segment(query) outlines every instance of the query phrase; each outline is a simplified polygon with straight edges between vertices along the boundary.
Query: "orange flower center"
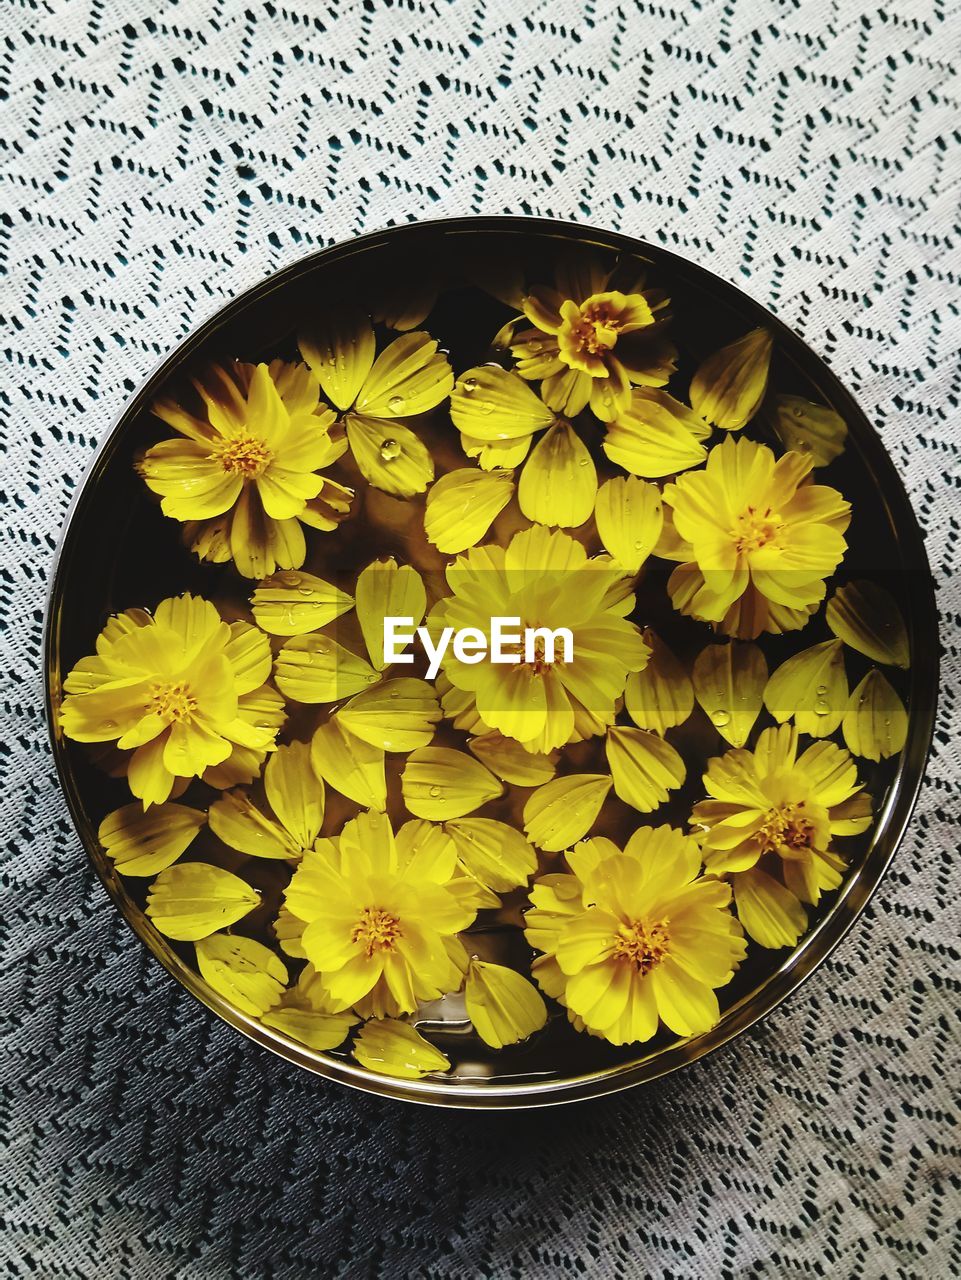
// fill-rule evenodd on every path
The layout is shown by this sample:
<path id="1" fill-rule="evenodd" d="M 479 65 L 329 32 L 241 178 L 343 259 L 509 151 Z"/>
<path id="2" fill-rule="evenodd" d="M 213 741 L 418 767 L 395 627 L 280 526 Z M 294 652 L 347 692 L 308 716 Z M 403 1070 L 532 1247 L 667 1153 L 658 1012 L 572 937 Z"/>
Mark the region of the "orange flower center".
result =
<path id="1" fill-rule="evenodd" d="M 394 950 L 395 942 L 401 935 L 400 923 L 397 917 L 378 907 L 365 907 L 362 911 L 358 922 L 354 927 L 351 934 L 351 941 L 362 943 L 365 954 L 369 960 L 377 952 L 385 952 Z"/>
<path id="2" fill-rule="evenodd" d="M 815 831 L 814 824 L 806 814 L 804 800 L 796 803 L 790 803 L 769 810 L 762 825 L 757 834 L 766 853 L 785 846 L 792 850 L 803 850 L 811 847 Z"/>
<path id="3" fill-rule="evenodd" d="M 180 722 L 191 719 L 197 709 L 197 701 L 186 682 L 181 681 L 172 683 L 154 685 L 151 690 L 151 709 L 164 719 Z"/>
<path id="4" fill-rule="evenodd" d="M 229 440 L 219 452 L 219 462 L 226 473 L 238 473 L 247 478 L 255 478 L 263 473 L 274 457 L 263 441 L 250 435 Z"/>
<path id="5" fill-rule="evenodd" d="M 620 316 L 609 301 L 589 299 L 578 307 L 576 316 L 566 319 L 562 327 L 562 345 L 571 354 L 602 355 L 615 347 L 620 330 Z"/>
<path id="6" fill-rule="evenodd" d="M 645 975 L 663 960 L 668 951 L 669 937 L 666 921 L 653 922 L 635 921 L 622 926 L 614 940 L 613 956 L 633 966 L 638 974 Z"/>
<path id="7" fill-rule="evenodd" d="M 777 514 L 768 507 L 761 510 L 749 505 L 745 511 L 736 517 L 730 533 L 739 554 L 750 553 L 776 542 L 784 530 L 784 525 Z"/>

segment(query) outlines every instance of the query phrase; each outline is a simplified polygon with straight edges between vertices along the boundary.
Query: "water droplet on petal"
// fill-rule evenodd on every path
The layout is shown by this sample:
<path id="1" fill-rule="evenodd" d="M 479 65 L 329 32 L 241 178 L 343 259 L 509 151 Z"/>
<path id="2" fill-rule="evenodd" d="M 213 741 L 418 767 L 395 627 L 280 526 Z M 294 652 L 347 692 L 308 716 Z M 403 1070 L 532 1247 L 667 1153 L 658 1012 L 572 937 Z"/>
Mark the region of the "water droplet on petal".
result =
<path id="1" fill-rule="evenodd" d="M 468 377 L 462 382 L 461 387 L 462 391 L 466 394 L 470 394 L 477 388 L 477 380 L 472 377 Z"/>
<path id="2" fill-rule="evenodd" d="M 814 706 L 814 711 L 816 715 L 821 716 L 827 715 L 830 710 L 830 704 L 822 696 L 816 699 Z"/>
<path id="3" fill-rule="evenodd" d="M 726 727 L 730 721 L 730 713 L 724 709 L 718 709 L 711 713 L 710 717 L 713 724 L 718 728 Z"/>
<path id="4" fill-rule="evenodd" d="M 297 587 L 298 593 L 303 596 L 309 596 L 311 593 L 311 588 L 305 584 L 302 584 Z"/>
<path id="5" fill-rule="evenodd" d="M 395 460 L 401 453 L 401 447 L 397 441 L 391 437 L 382 441 L 380 447 L 380 455 L 383 460 L 387 462 Z"/>
<path id="6" fill-rule="evenodd" d="M 441 790 L 439 786 L 434 785 L 429 788 L 429 795 L 433 798 L 438 798 L 441 794 Z"/>
<path id="7" fill-rule="evenodd" d="M 391 411 L 397 413 L 401 411 L 404 405 L 404 400 L 402 396 L 398 395 L 393 395 L 388 400 L 388 406 Z"/>
<path id="8" fill-rule="evenodd" d="M 117 725 L 115 721 L 110 719 L 106 719 L 101 722 L 100 730 L 107 731 L 116 729 Z"/>

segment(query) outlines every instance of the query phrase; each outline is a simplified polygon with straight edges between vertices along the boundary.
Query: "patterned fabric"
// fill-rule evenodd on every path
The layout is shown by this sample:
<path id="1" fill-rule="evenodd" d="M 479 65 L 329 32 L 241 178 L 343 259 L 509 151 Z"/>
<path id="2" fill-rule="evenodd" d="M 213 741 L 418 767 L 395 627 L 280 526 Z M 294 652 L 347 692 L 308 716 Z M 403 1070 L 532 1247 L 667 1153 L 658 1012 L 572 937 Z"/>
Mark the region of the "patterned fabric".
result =
<path id="1" fill-rule="evenodd" d="M 52 1277 L 560 1276 L 947 1276 L 958 1273 L 958 944 L 958 483 L 961 316 L 958 121 L 961 9 L 956 0 L 806 0 L 622 0 L 392 0 L 124 0 L 6 0 L 0 49 L 0 243 L 5 271 L 0 639 L 2 643 L 2 1061 L 0 1254 L 6 1275 Z M 39 671 L 44 583 L 65 509 L 95 442 L 156 358 L 227 298 L 310 249 L 395 220 L 471 212 L 541 212 L 619 228 L 691 255 L 766 302 L 828 359 L 876 423 L 903 474 L 928 537 L 947 646 L 944 695 L 928 783 L 909 837 L 871 909 L 831 960 L 766 1024 L 686 1073 L 641 1090 L 559 1112 L 472 1115 L 415 1109 L 332 1087 L 251 1046 L 200 1008 L 150 959 L 110 905 L 72 833 L 45 741 Z"/>

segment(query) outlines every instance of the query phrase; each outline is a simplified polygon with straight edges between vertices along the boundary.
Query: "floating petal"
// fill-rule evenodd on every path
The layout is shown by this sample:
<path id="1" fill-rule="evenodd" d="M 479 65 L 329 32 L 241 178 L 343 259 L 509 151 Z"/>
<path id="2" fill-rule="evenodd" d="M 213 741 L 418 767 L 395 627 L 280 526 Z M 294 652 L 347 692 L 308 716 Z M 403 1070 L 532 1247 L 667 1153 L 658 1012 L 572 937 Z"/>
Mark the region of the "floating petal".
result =
<path id="1" fill-rule="evenodd" d="M 656 734 L 641 729 L 613 727 L 608 731 L 606 749 L 616 794 L 626 803 L 643 812 L 651 812 L 668 799 L 669 792 L 682 784 L 686 775 L 686 768 L 682 758 L 672 746 Z"/>
<path id="2" fill-rule="evenodd" d="M 663 735 L 667 729 L 685 722 L 692 713 L 694 705 L 694 692 L 692 682 L 681 664 L 669 649 L 649 627 L 643 631 L 643 640 L 652 651 L 646 665 L 641 671 L 629 673 L 625 693 L 625 703 L 628 713 L 639 728 Z"/>
<path id="3" fill-rule="evenodd" d="M 355 696 L 338 711 L 336 717 L 341 725 L 357 737 L 384 751 L 407 752 L 428 745 L 434 736 L 435 727 L 442 715 L 439 701 L 432 687 L 424 680 L 413 678 L 397 678 L 383 681 Z"/>
<path id="4" fill-rule="evenodd" d="M 369 317 L 356 306 L 340 303 L 326 309 L 324 316 L 314 327 L 300 336 L 299 347 L 305 361 L 318 378 L 327 398 L 342 411 L 352 405 L 371 369 L 374 360 L 375 338 Z"/>
<path id="5" fill-rule="evenodd" d="M 732 643 L 707 646 L 696 658 L 692 671 L 694 691 L 698 701 L 721 736 L 735 747 L 743 746 L 755 723 L 762 706 L 768 671 L 763 654 L 755 644 Z"/>
<path id="6" fill-rule="evenodd" d="M 524 1040 L 547 1024 L 547 1010 L 544 1000 L 529 981 L 513 969 L 475 959 L 471 961 L 466 980 L 465 993 L 466 1011 L 479 1037 L 487 1044 L 496 1049 Z"/>
<path id="7" fill-rule="evenodd" d="M 388 345 L 377 357 L 356 400 L 356 409 L 360 415 L 375 418 L 396 418 L 400 416 L 413 416 L 432 410 L 447 397 L 453 387 L 453 374 L 446 357 L 438 351 L 439 343 L 424 331 L 403 334 Z"/>
<path id="8" fill-rule="evenodd" d="M 457 818 L 472 812 L 488 801 L 502 795 L 503 786 L 493 774 L 477 760 L 463 752 L 447 748 L 425 747 L 410 753 L 402 775 L 402 788 L 405 802 L 410 813 L 431 820 L 441 820 Z"/>
<path id="9" fill-rule="evenodd" d="M 522 471 L 518 489 L 518 499 L 521 510 L 528 519 L 547 526 L 576 527 L 584 523 L 591 515 L 597 494 L 597 474 L 589 450 L 568 422 L 562 420 L 555 423 L 544 435 L 534 448 Z"/>
<path id="10" fill-rule="evenodd" d="M 910 662 L 909 642 L 903 617 L 893 596 L 878 584 L 865 580 L 858 580 L 839 588 L 827 605 L 825 619 L 832 632 L 848 646 L 881 664 L 907 668 Z"/>
<path id="11" fill-rule="evenodd" d="M 524 809 L 525 831 L 532 842 L 546 851 L 559 851 L 571 847 L 586 835 L 595 821 L 612 786 L 611 775 L 577 774 L 554 779 L 540 787 L 529 797 Z"/>
<path id="12" fill-rule="evenodd" d="M 298 741 L 278 748 L 269 758 L 264 774 L 264 781 L 267 798 L 275 815 L 302 850 L 310 847 L 319 834 L 325 811 L 324 783 L 312 769 L 310 744 Z"/>
<path id="13" fill-rule="evenodd" d="M 330 703 L 352 695 L 366 688 L 377 680 L 377 672 L 363 659 L 343 647 L 326 635 L 315 633 L 307 635 L 292 636 L 276 656 L 275 682 L 285 697 L 304 703 Z"/>
<path id="14" fill-rule="evenodd" d="M 317 730 L 311 742 L 311 762 L 315 772 L 339 793 L 367 808 L 383 812 L 386 808 L 385 752 L 350 733 L 333 718 Z"/>
<path id="15" fill-rule="evenodd" d="M 254 591 L 251 601 L 253 615 L 259 627 L 271 635 L 288 636 L 304 634 L 315 630 L 331 622 L 351 609 L 354 603 L 352 597 L 320 578 L 302 571 L 282 571 L 262 581 Z"/>
<path id="16" fill-rule="evenodd" d="M 467 436 L 480 441 L 492 442 L 514 440 L 529 436 L 551 425 L 555 415 L 520 376 L 495 365 L 483 365 L 470 369 L 458 378 L 451 395 L 450 413 L 454 425 Z"/>
<path id="17" fill-rule="evenodd" d="M 558 753 L 554 751 L 548 754 L 529 752 L 517 740 L 505 737 L 496 731 L 480 736 L 471 738 L 467 744 L 470 751 L 502 780 L 518 786 L 531 787 L 540 785 L 550 780 L 555 775 Z"/>
<path id="18" fill-rule="evenodd" d="M 434 476 L 434 465 L 427 447 L 413 431 L 401 422 L 349 413 L 346 420 L 348 441 L 358 468 L 371 485 L 397 497 L 408 498 L 425 490 Z"/>
<path id="19" fill-rule="evenodd" d="M 174 803 L 162 803 L 145 811 L 139 801 L 116 809 L 101 822 L 98 832 L 98 840 L 120 873 L 131 876 L 152 876 L 173 864 L 187 849 L 206 820 L 202 811 Z"/>
<path id="20" fill-rule="evenodd" d="M 813 737 L 822 738 L 834 733 L 840 724 L 847 707 L 849 693 L 841 640 L 832 640 L 811 647 L 786 660 L 773 672 L 764 690 L 764 705 L 779 724 L 793 717 L 798 730 Z"/>
<path id="21" fill-rule="evenodd" d="M 171 866 L 160 872 L 148 892 L 146 913 L 161 934 L 178 941 L 196 941 L 227 927 L 245 916 L 259 904 L 261 896 L 237 875 L 215 866 L 198 862 Z"/>
<path id="22" fill-rule="evenodd" d="M 407 565 L 399 566 L 393 556 L 385 560 L 374 561 L 359 575 L 355 590 L 357 615 L 371 661 L 378 670 L 383 670 L 385 663 L 383 653 L 384 617 L 411 617 L 413 629 L 421 623 L 426 609 L 426 591 L 422 580 L 416 570 Z"/>
<path id="23" fill-rule="evenodd" d="M 201 975 L 210 987 L 240 1011 L 258 1018 L 277 1004 L 284 992 L 288 979 L 287 967 L 269 948 L 250 938 L 219 933 L 196 941 L 195 947 L 198 966 Z"/>
<path id="24" fill-rule="evenodd" d="M 747 934 L 761 946 L 770 949 L 778 949 L 788 946 L 794 946 L 807 927 L 807 914 L 804 907 L 794 893 L 773 877 L 757 868 L 734 874 L 733 885 L 737 914 Z"/>
<path id="25" fill-rule="evenodd" d="M 811 456 L 815 467 L 826 466 L 843 452 L 848 429 L 842 417 L 834 410 L 794 395 L 776 395 L 770 413 L 771 425 L 786 449 Z"/>
<path id="26" fill-rule="evenodd" d="M 655 478 L 671 475 L 703 463 L 708 453 L 698 435 L 692 432 L 678 416 L 658 401 L 651 399 L 635 390 L 628 408 L 611 421 L 601 446 L 610 460 L 636 476 Z"/>
<path id="27" fill-rule="evenodd" d="M 386 1018 L 365 1023 L 356 1037 L 352 1051 L 355 1058 L 361 1065 L 372 1071 L 403 1079 L 418 1079 L 430 1073 L 449 1070 L 451 1063 L 443 1053 L 418 1033 L 411 1024 L 393 1019 Z"/>
<path id="28" fill-rule="evenodd" d="M 429 490 L 424 517 L 424 526 L 428 540 L 445 554 L 459 553 L 476 544 L 487 532 L 492 522 L 510 500 L 514 489 L 513 476 L 504 472 L 488 472 L 471 467 L 450 472 L 440 478 Z"/>
<path id="29" fill-rule="evenodd" d="M 445 823 L 444 829 L 454 842 L 459 860 L 468 873 L 483 885 L 500 894 L 526 884 L 530 875 L 536 870 L 537 858 L 534 848 L 516 829 L 500 821 L 484 818 L 467 818 Z"/>
<path id="30" fill-rule="evenodd" d="M 866 675 L 851 695 L 842 723 L 844 739 L 850 751 L 857 756 L 875 761 L 895 755 L 903 749 L 907 736 L 908 718 L 903 702 L 882 672 L 873 667 Z"/>
<path id="31" fill-rule="evenodd" d="M 698 367 L 691 384 L 690 396 L 693 409 L 705 420 L 725 430 L 739 430 L 757 413 L 766 389 L 772 349 L 772 334 L 763 328 L 757 328 L 711 355 Z"/>
<path id="32" fill-rule="evenodd" d="M 598 533 L 605 548 L 619 565 L 630 572 L 636 572 L 652 552 L 660 536 L 663 523 L 663 510 L 660 492 L 655 486 L 635 477 L 606 480 L 597 493 L 595 515 Z"/>
<path id="33" fill-rule="evenodd" d="M 488 442 L 461 433 L 461 444 L 466 456 L 476 459 L 482 470 L 489 471 L 500 469 L 513 469 L 520 465 L 526 457 L 530 449 L 532 436 L 525 436 L 515 440 Z"/>

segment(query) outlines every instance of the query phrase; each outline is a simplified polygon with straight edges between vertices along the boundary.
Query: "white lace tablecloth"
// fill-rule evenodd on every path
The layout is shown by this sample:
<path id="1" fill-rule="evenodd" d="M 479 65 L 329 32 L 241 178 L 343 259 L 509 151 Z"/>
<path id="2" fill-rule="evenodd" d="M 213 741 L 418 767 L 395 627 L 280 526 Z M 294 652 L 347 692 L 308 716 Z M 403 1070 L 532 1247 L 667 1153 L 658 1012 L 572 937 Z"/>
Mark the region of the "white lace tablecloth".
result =
<path id="1" fill-rule="evenodd" d="M 6 1275 L 39 1277 L 588 1276 L 613 1277 L 947 1277 L 959 1273 L 958 1058 L 958 693 L 961 269 L 959 126 L 961 11 L 957 0 L 624 0 L 486 0 L 7 0 L 0 11 L 0 242 L 3 314 L 0 641 L 3 645 L 0 750 L 3 1089 L 0 1110 L 0 1258 Z M 310 1077 L 245 1042 L 195 1004 L 149 958 L 110 905 L 72 833 L 46 742 L 39 671 L 44 585 L 64 511 L 97 438 L 156 359 L 228 297 L 309 250 L 392 221 L 478 212 L 547 213 L 631 232 L 692 256 L 769 305 L 831 363 L 874 420 L 904 477 L 927 535 L 946 647 L 940 720 L 926 788 L 909 837 L 872 907 L 827 965 L 766 1024 L 682 1075 L 610 1100 L 552 1112 L 497 1116 L 430 1112 L 348 1093 Z"/>

